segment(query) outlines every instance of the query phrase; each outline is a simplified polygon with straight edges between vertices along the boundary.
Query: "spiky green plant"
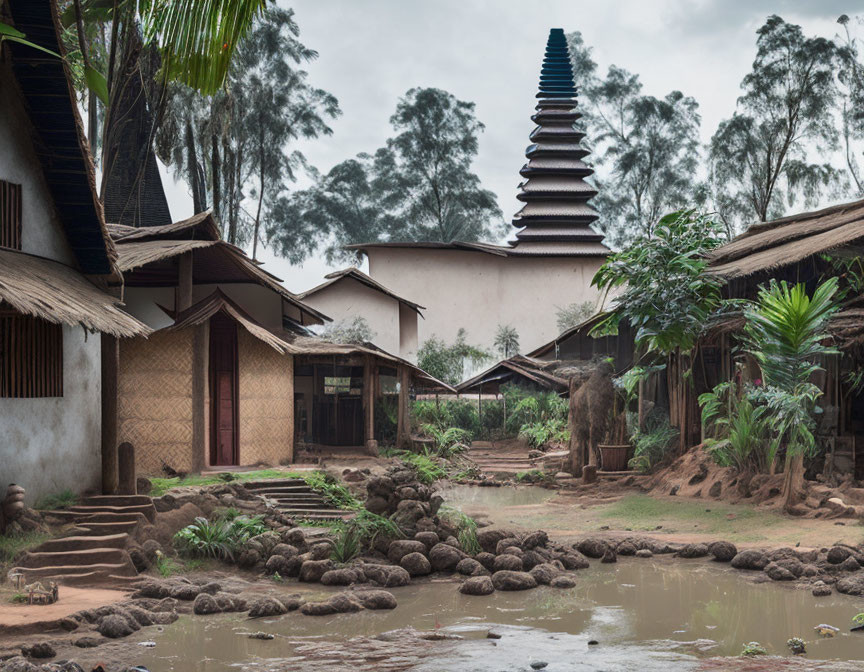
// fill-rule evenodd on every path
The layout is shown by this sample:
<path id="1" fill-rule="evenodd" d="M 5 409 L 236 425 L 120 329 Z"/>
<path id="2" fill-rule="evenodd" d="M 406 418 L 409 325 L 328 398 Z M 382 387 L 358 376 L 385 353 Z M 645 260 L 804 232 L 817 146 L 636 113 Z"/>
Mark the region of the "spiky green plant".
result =
<path id="1" fill-rule="evenodd" d="M 475 520 L 458 509 L 444 505 L 439 511 L 439 516 L 451 523 L 456 529 L 457 533 L 456 537 L 460 544 L 462 550 L 471 555 L 475 555 L 483 550 L 476 535 L 478 527 Z"/>
<path id="2" fill-rule="evenodd" d="M 223 522 L 212 522 L 202 517 L 197 517 L 193 523 L 177 532 L 174 536 L 174 543 L 180 552 L 195 557 L 208 557 L 226 560 L 233 560 L 233 545 L 229 536 L 227 525 Z"/>
<path id="3" fill-rule="evenodd" d="M 331 559 L 335 562 L 343 564 L 349 563 L 360 553 L 361 547 L 361 533 L 358 527 L 350 523 L 338 525 L 335 530 L 336 533 L 332 541 Z"/>
<path id="4" fill-rule="evenodd" d="M 434 443 L 435 453 L 442 458 L 447 459 L 466 451 L 471 441 L 471 433 L 466 430 L 456 427 L 451 427 L 443 429 L 436 425 L 431 423 L 422 425 L 421 430 L 424 434 L 432 439 Z"/>

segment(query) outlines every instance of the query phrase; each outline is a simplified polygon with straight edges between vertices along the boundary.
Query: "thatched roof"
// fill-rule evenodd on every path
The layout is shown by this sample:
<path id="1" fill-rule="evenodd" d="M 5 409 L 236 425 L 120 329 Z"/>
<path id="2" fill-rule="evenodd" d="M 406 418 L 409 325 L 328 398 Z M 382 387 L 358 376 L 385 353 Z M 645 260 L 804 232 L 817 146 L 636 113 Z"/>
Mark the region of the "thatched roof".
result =
<path id="1" fill-rule="evenodd" d="M 730 279 L 770 270 L 796 263 L 814 255 L 844 248 L 855 244 L 860 245 L 864 237 L 864 200 L 860 200 L 751 226 L 748 230 L 730 242 L 713 251 L 709 258 L 709 272 Z"/>
<path id="2" fill-rule="evenodd" d="M 554 352 L 556 345 L 579 333 L 583 333 L 587 335 L 594 326 L 609 315 L 611 311 L 604 311 L 598 313 L 575 325 L 561 332 L 556 338 L 549 342 L 540 346 L 527 354 L 528 357 L 542 357 L 550 352 Z"/>
<path id="3" fill-rule="evenodd" d="M 423 249 L 448 250 L 483 253 L 501 257 L 606 257 L 612 252 L 600 243 L 591 242 L 563 243 L 545 243 L 541 244 L 525 242 L 516 247 L 504 246 L 481 242 L 454 241 L 449 243 L 441 242 L 376 242 L 345 245 L 343 249 L 355 251 L 359 253 L 366 253 L 372 249 Z"/>
<path id="4" fill-rule="evenodd" d="M 112 239 L 117 242 L 129 242 L 135 240 L 160 239 L 209 240 L 213 241 L 222 239 L 221 232 L 210 210 L 206 210 L 189 218 L 166 225 L 147 227 L 136 227 L 120 224 L 109 223 L 107 226 Z"/>
<path id="5" fill-rule="evenodd" d="M 252 335 L 276 350 L 281 354 L 296 354 L 293 347 L 273 334 L 257 322 L 221 291 L 217 289 L 209 296 L 176 315 L 174 324 L 166 328 L 166 330 L 177 330 L 204 323 L 214 315 L 220 312 L 227 314 Z"/>
<path id="6" fill-rule="evenodd" d="M 459 384 L 456 388 L 459 393 L 482 392 L 497 393 L 503 383 L 526 382 L 561 394 L 567 392 L 569 388 L 569 377 L 556 372 L 558 362 L 550 362 L 534 359 L 521 355 L 517 355 L 501 361 L 477 375 Z"/>
<path id="7" fill-rule="evenodd" d="M 107 333 L 120 337 L 140 336 L 149 334 L 151 330 L 121 309 L 119 300 L 102 291 L 73 269 L 58 262 L 10 250 L 0 249 L 0 303 L 6 303 L 19 312 L 46 320 L 53 323 L 80 325 L 90 330 Z"/>
<path id="8" fill-rule="evenodd" d="M 305 299 L 314 295 L 324 289 L 346 279 L 350 279 L 360 283 L 369 288 L 391 298 L 413 310 L 419 315 L 423 317 L 421 310 L 425 310 L 425 307 L 399 296 L 372 278 L 355 267 L 352 266 L 345 269 L 331 273 L 325 276 L 325 282 L 302 293 L 298 294 L 298 298 Z"/>
<path id="9" fill-rule="evenodd" d="M 280 283 L 280 279 L 266 271 L 246 256 L 241 249 L 221 240 L 198 240 L 152 239 L 127 236 L 117 241 L 118 265 L 127 274 L 145 266 L 189 252 L 194 252 L 193 275 L 195 284 L 217 284 L 221 282 L 254 282 L 275 292 L 309 318 L 310 322 L 319 324 L 332 319 L 300 300 Z M 129 284 L 134 286 L 134 276 L 129 276 Z M 148 230 L 167 227 L 152 227 Z"/>
<path id="10" fill-rule="evenodd" d="M 57 216 L 65 231 L 68 242 L 83 274 L 108 275 L 113 273 L 113 247 L 106 229 L 102 206 L 97 196 L 95 170 L 78 110 L 67 62 L 28 46 L 8 41 L 4 43 L 12 56 L 12 69 L 25 101 L 32 129 L 19 129 L 23 132 L 32 131 L 35 152 L 41 163 L 46 183 L 51 193 Z M 26 34 L 27 39 L 49 50 L 65 55 L 55 0 L 9 0 L 8 5 L 15 28 Z"/>

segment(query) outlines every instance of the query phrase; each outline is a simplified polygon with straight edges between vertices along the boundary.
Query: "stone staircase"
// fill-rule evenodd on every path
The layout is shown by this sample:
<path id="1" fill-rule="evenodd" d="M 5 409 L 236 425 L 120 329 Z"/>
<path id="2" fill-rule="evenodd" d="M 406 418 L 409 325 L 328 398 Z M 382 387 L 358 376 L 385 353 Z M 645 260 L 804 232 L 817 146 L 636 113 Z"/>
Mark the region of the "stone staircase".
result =
<path id="1" fill-rule="evenodd" d="M 321 495 L 317 493 L 302 479 L 276 479 L 272 480 L 250 481 L 243 484 L 251 492 L 273 501 L 276 507 L 287 516 L 299 521 L 303 520 L 316 521 L 331 521 L 344 520 L 353 516 L 353 512 L 342 509 L 336 508 Z"/>
<path id="2" fill-rule="evenodd" d="M 60 522 L 74 524 L 72 535 L 47 541 L 24 555 L 18 566 L 10 570 L 10 574 L 21 573 L 26 583 L 51 580 L 64 585 L 84 585 L 91 584 L 123 586 L 135 580 L 138 574 L 126 549 L 130 536 L 139 525 L 154 522 L 156 514 L 151 498 L 143 495 L 122 496 L 93 496 L 83 498 L 80 503 L 65 510 L 45 512 L 45 515 Z"/>

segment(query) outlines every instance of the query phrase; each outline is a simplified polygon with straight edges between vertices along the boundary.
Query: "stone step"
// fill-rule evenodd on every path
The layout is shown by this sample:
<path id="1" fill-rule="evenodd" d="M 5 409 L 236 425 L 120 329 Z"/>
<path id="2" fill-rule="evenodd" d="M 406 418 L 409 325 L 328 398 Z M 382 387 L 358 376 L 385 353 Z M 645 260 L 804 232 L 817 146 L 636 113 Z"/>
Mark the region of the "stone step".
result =
<path id="1" fill-rule="evenodd" d="M 45 552 L 35 551 L 26 553 L 20 562 L 20 566 L 31 568 L 62 566 L 81 566 L 102 563 L 106 564 L 131 563 L 128 553 L 124 549 L 112 548 L 94 548 L 89 549 L 54 552 Z"/>
<path id="2" fill-rule="evenodd" d="M 295 520 L 302 526 L 302 521 L 340 521 L 349 520 L 353 515 L 346 512 L 341 512 L 341 515 L 327 514 L 314 514 L 312 513 L 300 515 L 294 515 Z M 286 511 L 286 515 L 293 515 L 288 513 Z"/>
<path id="3" fill-rule="evenodd" d="M 353 512 L 339 509 L 306 507 L 285 507 L 282 506 L 278 507 L 280 511 L 289 516 L 297 516 L 318 515 L 325 516 L 329 515 L 340 516 L 348 514 L 353 515 Z"/>
<path id="4" fill-rule="evenodd" d="M 100 523 L 118 523 L 123 522 L 130 523 L 149 523 L 148 518 L 143 514 L 138 512 L 130 513 L 113 513 L 109 512 L 91 513 L 85 513 L 63 510 L 58 510 L 54 511 L 48 511 L 42 514 L 67 523 L 78 523 L 83 524 Z"/>
<path id="5" fill-rule="evenodd" d="M 299 509 L 308 510 L 324 510 L 328 511 L 337 510 L 342 511 L 328 502 L 322 501 L 318 502 L 277 502 L 277 508 L 283 511 Z"/>
<path id="6" fill-rule="evenodd" d="M 25 583 L 31 583 L 37 580 L 42 581 L 50 579 L 58 583 L 67 584 L 74 581 L 78 582 L 85 580 L 89 583 L 102 583 L 103 579 L 125 578 L 131 581 L 139 578 L 138 574 L 131 562 L 126 563 L 96 563 L 88 565 L 64 565 L 40 567 L 36 568 L 28 567 L 16 567 L 9 572 L 23 574 Z"/>
<path id="7" fill-rule="evenodd" d="M 155 521 L 156 510 L 152 503 L 147 504 L 126 506 L 96 505 L 91 506 L 83 505 L 77 505 L 69 508 L 70 512 L 82 514 L 98 514 L 102 513 L 125 514 L 130 514 L 139 513 L 145 516 L 151 522 Z"/>
<path id="8" fill-rule="evenodd" d="M 98 536 L 94 535 L 78 536 L 71 536 L 46 541 L 31 552 L 37 553 L 45 552 L 53 553 L 97 549 L 124 549 L 129 539 L 129 535 L 125 533 Z"/>
<path id="9" fill-rule="evenodd" d="M 76 530 L 80 536 L 100 536 L 104 535 L 124 533 L 128 535 L 133 533 L 140 523 L 138 520 L 126 521 L 104 522 L 93 522 L 86 520 L 79 523 Z"/>
<path id="10" fill-rule="evenodd" d="M 266 488 L 251 490 L 253 494 L 264 496 L 269 496 L 281 494 L 287 495 L 292 494 L 316 494 L 309 486 L 287 486 L 285 487 Z"/>
<path id="11" fill-rule="evenodd" d="M 82 505 L 91 505 L 126 506 L 145 505 L 152 504 L 152 500 L 149 496 L 143 495 L 96 495 L 82 498 L 78 503 Z"/>
<path id="12" fill-rule="evenodd" d="M 308 487 L 304 479 L 274 479 L 273 480 L 251 481 L 244 482 L 244 486 L 248 489 L 255 490 L 278 487 L 292 487 L 299 486 Z"/>

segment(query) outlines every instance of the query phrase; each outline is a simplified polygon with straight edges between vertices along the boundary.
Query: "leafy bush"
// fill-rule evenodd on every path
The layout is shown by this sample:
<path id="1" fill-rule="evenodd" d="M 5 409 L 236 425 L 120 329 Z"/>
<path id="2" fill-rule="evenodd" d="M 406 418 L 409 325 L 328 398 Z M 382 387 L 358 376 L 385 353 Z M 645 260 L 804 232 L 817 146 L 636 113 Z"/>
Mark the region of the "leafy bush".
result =
<path id="1" fill-rule="evenodd" d="M 504 426 L 504 404 L 500 401 L 488 401 L 484 400 L 480 409 L 479 418 L 479 424 L 480 430 L 478 438 L 489 439 L 502 438 L 507 435 Z"/>
<path id="2" fill-rule="evenodd" d="M 550 444 L 555 443 L 559 444 L 568 442 L 570 437 L 570 433 L 565 421 L 559 418 L 552 418 L 547 420 L 523 425 L 520 430 L 519 436 L 525 440 L 532 447 L 536 449 L 540 449 Z"/>
<path id="3" fill-rule="evenodd" d="M 414 471 L 418 479 L 423 483 L 430 484 L 447 477 L 447 472 L 438 459 L 430 455 L 407 452 L 402 452 L 401 461 Z"/>
<path id="4" fill-rule="evenodd" d="M 332 542 L 331 558 L 334 562 L 341 563 L 349 563 L 361 552 L 360 533 L 356 526 L 344 523 L 339 525 L 336 530 L 336 534 Z"/>
<path id="5" fill-rule="evenodd" d="M 464 429 L 453 427 L 443 430 L 432 424 L 427 424 L 422 426 L 422 431 L 434 441 L 436 454 L 445 459 L 449 459 L 455 455 L 462 453 L 466 450 L 471 439 L 471 434 Z"/>
<path id="6" fill-rule="evenodd" d="M 180 552 L 193 557 L 205 557 L 233 561 L 235 552 L 243 547 L 249 539 L 270 530 L 260 516 L 250 517 L 240 515 L 230 519 L 219 519 L 211 521 L 198 516 L 193 523 L 174 534 L 174 544 Z"/>
<path id="7" fill-rule="evenodd" d="M 673 446 L 678 436 L 678 430 L 672 427 L 665 412 L 655 408 L 645 417 L 645 425 L 643 429 L 637 429 L 631 438 L 634 448 L 634 456 L 629 462 L 630 467 L 643 472 L 649 470 L 661 461 Z"/>
<path id="8" fill-rule="evenodd" d="M 754 405 L 746 388 L 740 395 L 736 391 L 735 383 L 720 383 L 710 392 L 700 395 L 698 400 L 702 408 L 702 422 L 706 432 L 712 434 L 705 442 L 705 446 L 717 464 L 724 466 L 734 466 L 743 471 L 752 469 L 756 471 L 766 471 L 774 458 L 773 444 L 770 440 L 771 420 L 767 413 L 767 407 Z"/>
<path id="9" fill-rule="evenodd" d="M 478 527 L 476 521 L 459 510 L 446 505 L 441 507 L 438 515 L 452 524 L 456 528 L 457 534 L 457 538 L 463 551 L 471 555 L 475 555 L 483 550 L 477 537 L 477 531 Z"/>
<path id="10" fill-rule="evenodd" d="M 311 489 L 320 494 L 331 504 L 335 507 L 345 509 L 354 510 L 362 508 L 362 505 L 352 493 L 334 477 L 322 471 L 316 471 L 302 477 Z"/>
<path id="11" fill-rule="evenodd" d="M 440 338 L 433 336 L 424 342 L 418 350 L 418 366 L 431 375 L 439 379 L 454 385 L 462 381 L 464 374 L 464 360 L 470 360 L 475 366 L 491 358 L 491 353 L 479 347 L 467 343 L 467 331 L 463 328 L 458 331 L 456 340 L 452 345 L 448 345 Z"/>
<path id="12" fill-rule="evenodd" d="M 411 413 L 415 426 L 422 428 L 426 426 L 434 426 L 440 430 L 446 430 L 450 428 L 457 428 L 467 433 L 468 442 L 480 437 L 480 422 L 476 403 L 466 400 L 452 399 L 437 402 L 425 400 L 418 400 L 414 402 Z"/>
<path id="13" fill-rule="evenodd" d="M 569 409 L 567 400 L 563 399 L 554 392 L 533 390 L 515 385 L 510 384 L 502 386 L 502 393 L 507 414 L 506 431 L 508 436 L 517 436 L 524 425 L 554 419 L 559 420 L 566 424 Z"/>

